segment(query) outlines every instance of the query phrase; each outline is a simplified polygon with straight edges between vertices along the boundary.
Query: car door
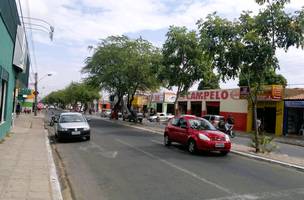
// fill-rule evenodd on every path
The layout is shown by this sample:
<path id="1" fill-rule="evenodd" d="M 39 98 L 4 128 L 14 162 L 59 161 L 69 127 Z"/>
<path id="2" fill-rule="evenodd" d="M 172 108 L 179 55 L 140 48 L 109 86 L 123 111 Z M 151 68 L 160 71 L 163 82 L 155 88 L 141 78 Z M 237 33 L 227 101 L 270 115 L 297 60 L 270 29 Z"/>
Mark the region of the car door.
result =
<path id="1" fill-rule="evenodd" d="M 180 118 L 179 121 L 178 125 L 176 129 L 176 135 L 177 135 L 176 137 L 179 143 L 184 144 L 188 143 L 187 142 L 188 134 L 188 127 L 187 120 L 183 118 Z"/>
<path id="2" fill-rule="evenodd" d="M 168 135 L 170 140 L 176 142 L 178 141 L 177 136 L 177 131 L 179 120 L 179 118 L 173 118 L 169 125 L 168 126 Z"/>

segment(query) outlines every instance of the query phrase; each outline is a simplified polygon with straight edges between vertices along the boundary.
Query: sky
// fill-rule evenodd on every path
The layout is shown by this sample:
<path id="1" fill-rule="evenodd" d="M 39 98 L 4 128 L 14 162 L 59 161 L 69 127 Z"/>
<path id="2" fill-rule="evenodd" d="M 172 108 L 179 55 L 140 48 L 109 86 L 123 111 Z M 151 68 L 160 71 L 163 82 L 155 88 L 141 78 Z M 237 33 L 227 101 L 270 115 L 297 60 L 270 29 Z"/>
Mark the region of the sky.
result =
<path id="1" fill-rule="evenodd" d="M 40 30 L 35 30 L 27 29 L 31 56 L 32 66 L 30 80 L 30 87 L 33 87 L 34 78 L 33 73 L 37 72 L 40 80 L 38 84 L 38 90 L 41 96 L 43 96 L 54 90 L 62 89 L 73 81 L 79 81 L 85 76 L 80 72 L 84 64 L 84 60 L 93 53 L 89 51 L 88 46 L 96 46 L 100 40 L 112 35 L 126 35 L 132 38 L 137 38 L 141 36 L 151 42 L 156 46 L 161 47 L 166 38 L 165 35 L 170 25 L 185 26 L 190 29 L 197 29 L 196 23 L 199 19 L 204 18 L 209 14 L 216 11 L 221 16 L 230 19 L 237 18 L 242 11 L 246 10 L 250 10 L 256 13 L 260 7 L 252 0 L 50 0 L 21 0 L 21 5 L 23 16 L 33 18 L 43 19 L 55 28 L 53 41 L 51 41 L 47 32 L 41 30 L 46 28 L 31 26 Z M 279 73 L 283 74 L 287 79 L 289 84 L 303 84 L 303 85 L 292 85 L 295 87 L 304 87 L 304 83 L 303 76 L 301 70 L 304 65 L 304 50 L 292 48 L 287 52 L 278 49 L 277 55 L 279 59 L 280 69 Z M 291 3 L 286 6 L 289 11 L 299 10 L 304 4 L 304 0 L 291 0 Z M 220 84 L 222 88 L 230 88 L 237 87 L 237 80 L 230 80 Z M 43 22 L 35 20 L 24 19 L 24 23 L 38 24 L 48 28 L 47 24 Z M 54 75 L 45 77 L 46 73 L 51 73 Z M 191 89 L 196 89 L 196 85 Z"/>

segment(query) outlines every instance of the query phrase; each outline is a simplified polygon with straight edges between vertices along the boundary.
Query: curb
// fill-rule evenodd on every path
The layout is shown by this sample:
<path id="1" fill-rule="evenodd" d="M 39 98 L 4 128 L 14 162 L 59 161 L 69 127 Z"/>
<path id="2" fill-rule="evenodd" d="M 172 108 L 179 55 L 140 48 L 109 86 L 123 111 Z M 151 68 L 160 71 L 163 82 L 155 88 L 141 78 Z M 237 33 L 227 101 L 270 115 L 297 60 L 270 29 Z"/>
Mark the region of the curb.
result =
<path id="1" fill-rule="evenodd" d="M 232 150 L 229 152 L 242 156 L 247 157 L 258 160 L 279 165 L 286 167 L 293 168 L 300 171 L 304 172 L 304 167 L 299 165 L 288 163 L 272 159 L 259 156 L 248 153 L 243 152 L 234 150 Z"/>
<path id="2" fill-rule="evenodd" d="M 59 182 L 57 173 L 56 168 L 54 162 L 52 151 L 50 146 L 50 142 L 48 136 L 47 130 L 45 130 L 46 145 L 48 154 L 48 163 L 50 167 L 50 181 L 51 185 L 52 199 L 55 200 L 63 200 L 62 194 L 61 192 L 61 188 Z"/>
<path id="3" fill-rule="evenodd" d="M 284 162 L 272 159 L 259 156 L 248 153 L 243 152 L 234 150 L 231 150 L 230 152 L 238 155 L 254 159 L 262 161 L 279 165 L 286 167 L 292 168 L 302 172 L 304 172 L 304 166 L 302 166 L 294 164 Z M 116 123 L 115 121 L 112 121 L 100 118 L 103 120 L 112 123 L 118 124 L 129 127 L 143 130 L 154 133 L 158 134 L 163 135 L 163 133 L 159 131 L 155 131 L 150 129 L 145 128 L 132 125 L 120 123 Z"/>

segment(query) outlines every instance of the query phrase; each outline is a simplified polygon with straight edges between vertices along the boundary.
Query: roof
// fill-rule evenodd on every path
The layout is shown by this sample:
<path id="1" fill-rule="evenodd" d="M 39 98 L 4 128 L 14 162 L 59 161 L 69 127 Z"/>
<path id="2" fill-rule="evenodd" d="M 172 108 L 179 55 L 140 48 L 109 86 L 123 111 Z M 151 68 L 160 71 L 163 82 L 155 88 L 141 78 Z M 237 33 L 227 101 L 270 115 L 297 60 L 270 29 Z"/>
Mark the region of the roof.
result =
<path id="1" fill-rule="evenodd" d="M 304 100 L 304 88 L 286 88 L 285 91 L 285 95 L 284 100 Z"/>

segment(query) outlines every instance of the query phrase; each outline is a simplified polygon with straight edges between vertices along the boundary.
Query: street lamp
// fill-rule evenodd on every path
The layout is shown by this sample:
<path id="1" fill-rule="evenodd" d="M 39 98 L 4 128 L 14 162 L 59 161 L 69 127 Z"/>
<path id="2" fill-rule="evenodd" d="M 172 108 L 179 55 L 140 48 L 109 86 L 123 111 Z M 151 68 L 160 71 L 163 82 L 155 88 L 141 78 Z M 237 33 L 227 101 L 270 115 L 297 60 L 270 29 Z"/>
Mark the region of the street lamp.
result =
<path id="1" fill-rule="evenodd" d="M 48 73 L 43 76 L 38 80 L 38 74 L 36 71 L 35 76 L 35 89 L 34 94 L 35 98 L 34 105 L 34 116 L 37 116 L 37 110 L 38 98 L 38 94 L 39 94 L 37 90 L 38 90 L 38 82 L 39 82 L 44 78 L 48 76 L 52 76 L 52 73 Z"/>

